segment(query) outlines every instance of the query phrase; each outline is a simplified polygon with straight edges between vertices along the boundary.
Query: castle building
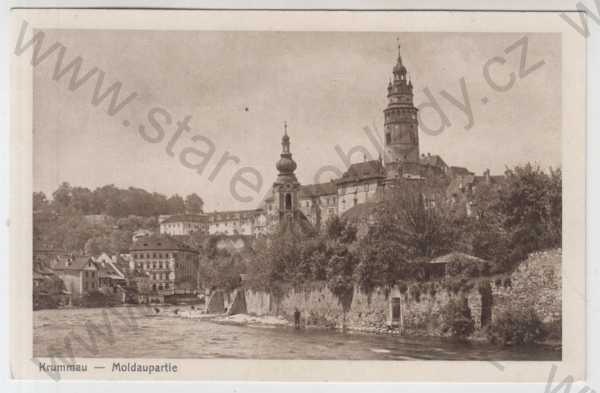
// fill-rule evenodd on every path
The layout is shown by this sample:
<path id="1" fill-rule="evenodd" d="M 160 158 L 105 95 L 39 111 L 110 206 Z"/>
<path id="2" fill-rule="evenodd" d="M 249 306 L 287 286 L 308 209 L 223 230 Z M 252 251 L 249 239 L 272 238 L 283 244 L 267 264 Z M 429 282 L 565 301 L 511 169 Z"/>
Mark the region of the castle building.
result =
<path id="1" fill-rule="evenodd" d="M 346 216 L 358 219 L 368 216 L 368 210 L 374 208 L 383 198 L 385 192 L 398 179 L 421 181 L 434 176 L 444 176 L 453 184 L 473 174 L 465 168 L 450 166 L 438 155 L 420 154 L 417 110 L 413 101 L 413 85 L 398 46 L 398 54 L 387 89 L 388 106 L 383 110 L 384 124 L 384 143 L 383 156 L 377 159 L 351 164 L 340 178 L 321 184 L 300 184 L 295 174 L 297 164 L 292 157 L 287 125 L 284 123 L 284 134 L 281 140 L 282 151 L 276 165 L 278 173 L 272 187 L 272 191 L 257 209 L 238 211 L 225 211 L 206 214 L 207 232 L 212 235 L 259 235 L 269 233 L 282 224 L 295 223 L 306 229 L 307 225 L 318 231 L 323 230 L 330 219 L 336 216 Z M 175 224 L 174 220 L 167 220 L 166 226 Z M 177 221 L 178 226 L 186 223 Z"/>
<path id="2" fill-rule="evenodd" d="M 177 215 L 174 215 L 167 218 L 160 222 L 160 234 L 165 234 L 175 236 L 179 236 L 188 235 L 194 232 L 208 233 L 208 221 L 206 216 L 201 214 L 181 214 Z"/>

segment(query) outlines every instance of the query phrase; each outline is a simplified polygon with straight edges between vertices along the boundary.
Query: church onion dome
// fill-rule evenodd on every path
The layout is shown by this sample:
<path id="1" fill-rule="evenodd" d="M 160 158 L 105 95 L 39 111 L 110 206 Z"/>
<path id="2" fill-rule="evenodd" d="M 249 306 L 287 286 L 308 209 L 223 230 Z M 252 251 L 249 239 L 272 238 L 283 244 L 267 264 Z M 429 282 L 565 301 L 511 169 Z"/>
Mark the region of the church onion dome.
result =
<path id="1" fill-rule="evenodd" d="M 294 172 L 297 167 L 296 162 L 292 159 L 292 155 L 290 149 L 290 139 L 287 133 L 287 121 L 284 125 L 284 134 L 282 138 L 282 152 L 280 156 L 280 160 L 276 163 L 276 167 L 280 174 L 288 175 L 289 174 L 293 175 Z"/>
<path id="2" fill-rule="evenodd" d="M 282 154 L 280 159 L 276 164 L 276 166 L 277 170 L 281 173 L 292 173 L 296 170 L 297 166 L 296 162 L 291 158 L 291 154 L 290 156 L 284 156 L 284 154 Z"/>

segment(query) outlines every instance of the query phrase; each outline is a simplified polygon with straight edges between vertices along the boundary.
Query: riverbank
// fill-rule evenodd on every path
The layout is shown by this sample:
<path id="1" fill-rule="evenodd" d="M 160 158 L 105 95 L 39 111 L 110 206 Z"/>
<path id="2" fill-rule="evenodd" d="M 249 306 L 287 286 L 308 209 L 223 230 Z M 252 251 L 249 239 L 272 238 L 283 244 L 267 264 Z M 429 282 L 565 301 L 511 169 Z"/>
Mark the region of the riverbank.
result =
<path id="1" fill-rule="evenodd" d="M 240 326 L 238 317 L 231 318 L 225 315 L 183 313 L 178 316 L 173 314 L 175 307 L 164 308 L 159 315 L 151 317 L 140 316 L 134 325 L 123 318 L 128 315 L 127 307 L 118 307 L 113 315 L 109 309 L 96 308 L 92 309 L 46 310 L 33 312 L 33 353 L 35 357 L 47 357 L 58 352 L 65 353 L 65 338 L 70 338 L 71 346 L 68 350 L 76 357 L 95 358 L 122 358 L 251 359 L 358 360 L 448 360 L 501 361 L 516 360 L 539 361 L 556 361 L 561 359 L 561 353 L 541 346 L 526 348 L 502 348 L 476 343 L 457 343 L 434 337 L 416 337 L 367 334 L 350 334 L 330 329 L 295 329 L 281 325 L 254 325 L 257 320 L 247 319 L 253 323 Z M 114 339 L 98 334 L 93 347 L 88 338 L 87 327 L 91 323 L 104 332 L 108 323 L 114 334 Z M 71 338 L 76 336 L 84 339 L 84 344 Z M 227 317 L 225 323 L 212 322 Z M 262 323 L 273 320 L 260 318 Z"/>

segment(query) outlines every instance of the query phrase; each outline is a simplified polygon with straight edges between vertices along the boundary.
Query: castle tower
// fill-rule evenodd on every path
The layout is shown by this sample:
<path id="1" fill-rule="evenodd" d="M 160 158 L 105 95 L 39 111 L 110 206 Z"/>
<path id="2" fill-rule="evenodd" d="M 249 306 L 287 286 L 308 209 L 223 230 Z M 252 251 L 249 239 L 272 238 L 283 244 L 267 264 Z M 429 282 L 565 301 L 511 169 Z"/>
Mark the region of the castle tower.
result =
<path id="1" fill-rule="evenodd" d="M 278 215 L 279 220 L 286 219 L 293 219 L 295 210 L 299 207 L 298 202 L 298 192 L 300 185 L 294 173 L 297 166 L 296 162 L 292 159 L 292 155 L 290 149 L 290 139 L 287 133 L 287 123 L 284 123 L 284 135 L 282 138 L 282 150 L 279 161 L 277 162 L 276 167 L 279 173 L 273 185 L 274 206 Z"/>
<path id="2" fill-rule="evenodd" d="M 419 143 L 418 130 L 417 109 L 413 103 L 413 86 L 408 76 L 406 67 L 403 65 L 400 50 L 400 45 L 398 45 L 398 55 L 397 62 L 393 69 L 393 79 L 389 82 L 387 95 L 388 99 L 388 105 L 384 112 L 385 153 L 384 157 L 384 161 L 386 168 L 398 174 L 403 163 L 410 164 L 419 162 Z"/>

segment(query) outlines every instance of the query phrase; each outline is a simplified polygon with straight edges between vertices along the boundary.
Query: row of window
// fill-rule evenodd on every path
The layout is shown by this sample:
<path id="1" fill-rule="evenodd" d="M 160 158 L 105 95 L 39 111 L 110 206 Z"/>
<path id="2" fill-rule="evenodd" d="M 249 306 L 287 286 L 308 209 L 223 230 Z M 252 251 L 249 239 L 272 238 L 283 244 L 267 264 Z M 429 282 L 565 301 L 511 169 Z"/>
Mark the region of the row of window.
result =
<path id="1" fill-rule="evenodd" d="M 168 278 L 168 274 L 166 273 L 154 273 L 156 274 L 152 274 L 151 277 L 154 280 L 167 280 Z"/>
<path id="2" fill-rule="evenodd" d="M 169 223 L 167 224 L 162 224 L 162 225 L 167 227 L 168 228 L 175 228 L 179 227 L 179 228 L 183 227 L 188 228 L 190 227 L 197 228 L 202 226 L 202 224 L 196 223 Z"/>
<path id="3" fill-rule="evenodd" d="M 334 197 L 332 198 L 327 198 L 326 201 L 326 205 L 334 205 L 336 202 L 336 198 Z M 309 207 L 312 205 L 311 200 L 306 200 L 305 202 L 305 206 L 308 207 Z M 368 188 L 365 190 L 368 191 Z"/>
<path id="4" fill-rule="evenodd" d="M 178 253 L 134 253 L 133 255 L 134 259 L 138 259 L 163 258 L 170 258 L 168 257 L 176 258 L 177 254 Z"/>
<path id="5" fill-rule="evenodd" d="M 84 271 L 84 276 L 88 278 L 95 278 L 96 274 L 96 272 L 94 271 Z"/>
<path id="6" fill-rule="evenodd" d="M 148 262 L 144 263 L 140 262 L 137 263 L 137 268 L 140 269 L 165 269 L 169 266 L 168 262 L 164 261 L 159 261 L 157 262 L 151 262 L 153 263 Z"/>

